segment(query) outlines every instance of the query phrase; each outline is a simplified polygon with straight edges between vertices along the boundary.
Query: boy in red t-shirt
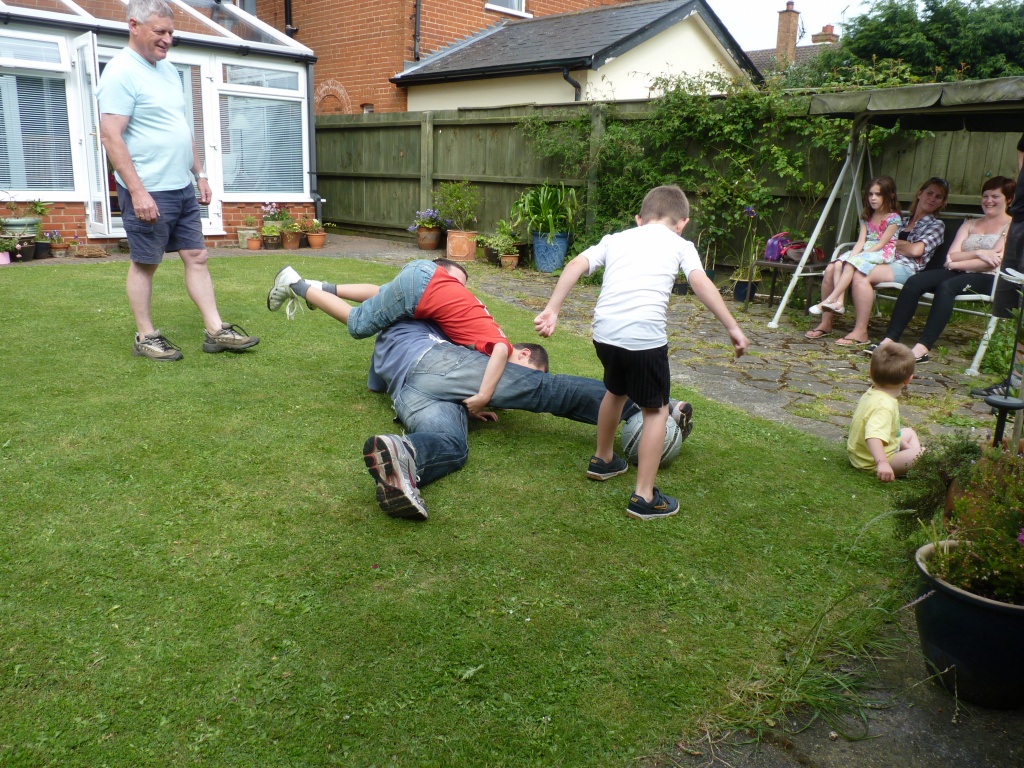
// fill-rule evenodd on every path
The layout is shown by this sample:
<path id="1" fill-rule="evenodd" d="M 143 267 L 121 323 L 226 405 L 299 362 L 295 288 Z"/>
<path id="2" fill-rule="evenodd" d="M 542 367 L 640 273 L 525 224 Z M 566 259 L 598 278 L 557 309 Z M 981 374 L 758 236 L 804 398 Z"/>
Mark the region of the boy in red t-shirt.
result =
<path id="1" fill-rule="evenodd" d="M 421 319 L 435 321 L 454 343 L 472 348 L 490 357 L 479 392 L 464 402 L 471 413 L 476 415 L 484 409 L 493 394 L 513 347 L 480 300 L 465 288 L 468 272 L 459 264 L 446 258 L 433 261 L 417 260 L 405 265 L 394 280 L 379 286 L 371 284 L 333 284 L 304 280 L 289 265 L 279 271 L 267 300 L 268 309 L 275 312 L 287 303 L 286 314 L 293 319 L 296 297 L 303 298 L 311 308 L 318 308 L 347 325 L 350 334 L 355 338 L 368 338 L 401 319 Z M 345 300 L 363 302 L 354 308 Z"/>

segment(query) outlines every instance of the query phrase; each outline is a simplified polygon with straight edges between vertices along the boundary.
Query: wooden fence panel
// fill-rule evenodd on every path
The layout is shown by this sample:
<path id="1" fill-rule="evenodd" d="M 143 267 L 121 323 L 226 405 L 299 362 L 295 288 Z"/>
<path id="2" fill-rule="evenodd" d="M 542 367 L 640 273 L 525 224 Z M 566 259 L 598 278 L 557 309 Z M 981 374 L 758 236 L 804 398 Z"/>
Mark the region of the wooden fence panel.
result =
<path id="1" fill-rule="evenodd" d="M 589 179 L 562 178 L 556 161 L 538 157 L 518 126 L 524 116 L 535 114 L 559 121 L 585 113 L 600 134 L 607 114 L 599 105 L 583 104 L 552 107 L 514 107 L 435 112 L 320 116 L 316 123 L 319 193 L 325 198 L 324 219 L 345 229 L 404 237 L 415 210 L 430 206 L 437 183 L 465 179 L 478 186 L 481 193 L 477 230 L 490 232 L 498 220 L 509 217 L 512 204 L 526 188 L 547 181 L 577 186 L 582 200 L 593 187 L 598 174 L 592 172 Z M 1017 134 L 948 132 L 891 138 L 874 151 L 872 173 L 893 175 L 905 207 L 919 184 L 933 175 L 949 179 L 951 208 L 968 212 L 976 211 L 984 179 L 1000 174 L 1015 177 Z M 816 151 L 807 157 L 809 177 L 825 182 L 825 193 L 814 205 L 821 206 L 842 164 Z M 808 231 L 814 220 L 801 199 L 788 197 L 780 186 L 787 226 Z M 617 105 L 611 121 L 642 119 L 646 104 Z M 830 226 L 836 227 L 838 212 Z"/>

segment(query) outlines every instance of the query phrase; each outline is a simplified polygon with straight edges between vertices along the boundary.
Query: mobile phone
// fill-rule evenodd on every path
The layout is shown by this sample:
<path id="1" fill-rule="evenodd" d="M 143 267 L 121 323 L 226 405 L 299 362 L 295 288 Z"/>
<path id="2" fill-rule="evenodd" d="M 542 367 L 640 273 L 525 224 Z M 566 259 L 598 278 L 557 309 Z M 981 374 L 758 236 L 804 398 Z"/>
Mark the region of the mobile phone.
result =
<path id="1" fill-rule="evenodd" d="M 909 236 L 909 232 L 905 231 L 900 231 L 897 236 L 897 239 L 905 241 L 908 240 Z"/>

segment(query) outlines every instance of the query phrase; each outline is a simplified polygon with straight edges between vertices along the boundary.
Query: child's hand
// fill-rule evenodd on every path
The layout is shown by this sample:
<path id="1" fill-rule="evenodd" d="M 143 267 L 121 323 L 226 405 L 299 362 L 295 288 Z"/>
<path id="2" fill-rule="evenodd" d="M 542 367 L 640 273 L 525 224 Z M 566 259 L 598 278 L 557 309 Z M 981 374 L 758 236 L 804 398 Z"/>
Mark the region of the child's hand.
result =
<path id="1" fill-rule="evenodd" d="M 889 462 L 887 460 L 878 463 L 876 467 L 878 479 L 882 482 L 890 482 L 895 480 L 895 474 Z"/>
<path id="2" fill-rule="evenodd" d="M 550 309 L 546 309 L 536 316 L 534 322 L 535 328 L 540 336 L 545 337 L 550 337 L 553 333 L 557 323 L 558 313 Z"/>
<path id="3" fill-rule="evenodd" d="M 463 401 L 468 410 L 470 415 L 475 418 L 482 413 L 488 402 L 489 398 L 485 397 L 479 393 L 468 398 Z"/>
<path id="4" fill-rule="evenodd" d="M 749 344 L 748 340 L 740 328 L 738 327 L 729 331 L 729 335 L 735 350 L 735 355 L 737 359 L 743 356 L 747 349 Z"/>

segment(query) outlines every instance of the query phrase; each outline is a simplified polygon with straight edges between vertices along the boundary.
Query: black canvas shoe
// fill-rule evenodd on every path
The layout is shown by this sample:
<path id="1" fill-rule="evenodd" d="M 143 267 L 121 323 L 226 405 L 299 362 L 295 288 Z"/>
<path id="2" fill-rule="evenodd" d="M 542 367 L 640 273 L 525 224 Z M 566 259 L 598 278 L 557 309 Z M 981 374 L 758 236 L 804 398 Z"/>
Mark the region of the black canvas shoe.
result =
<path id="1" fill-rule="evenodd" d="M 613 454 L 613 458 L 611 462 L 605 462 L 595 455 L 590 460 L 587 472 L 587 478 L 594 480 L 603 481 L 625 473 L 628 469 L 628 465 L 625 459 Z"/>
<path id="2" fill-rule="evenodd" d="M 1004 397 L 1007 396 L 1009 389 L 1008 382 L 1004 381 L 985 388 L 978 388 L 972 389 L 970 393 L 971 397 L 982 399 L 992 395 Z"/>
<path id="3" fill-rule="evenodd" d="M 648 502 L 636 494 L 632 494 L 626 511 L 627 515 L 636 519 L 648 520 L 666 517 L 674 515 L 678 512 L 679 505 L 676 499 L 662 493 L 659 489 L 655 487 L 652 501 Z"/>

